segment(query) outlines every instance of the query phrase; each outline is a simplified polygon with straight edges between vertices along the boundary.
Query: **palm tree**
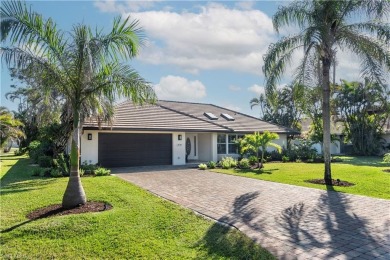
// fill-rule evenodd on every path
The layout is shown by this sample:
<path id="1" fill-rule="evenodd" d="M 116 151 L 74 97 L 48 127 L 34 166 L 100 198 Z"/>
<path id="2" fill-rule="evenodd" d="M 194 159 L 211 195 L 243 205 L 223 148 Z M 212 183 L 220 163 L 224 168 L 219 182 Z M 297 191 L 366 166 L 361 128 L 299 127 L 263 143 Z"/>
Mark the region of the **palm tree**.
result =
<path id="1" fill-rule="evenodd" d="M 297 69 L 297 78 L 303 85 L 306 78 L 318 76 L 306 73 L 306 66 L 318 57 L 322 80 L 321 79 L 323 101 L 322 106 L 323 127 L 324 133 L 323 138 L 325 167 L 324 178 L 327 184 L 331 184 L 330 129 L 330 67 L 334 66 L 337 50 L 349 50 L 356 54 L 361 60 L 362 76 L 374 79 L 383 84 L 386 77 L 383 70 L 389 70 L 390 64 L 389 42 L 390 38 L 390 25 L 381 21 L 390 11 L 390 2 L 386 0 L 350 0 L 338 1 L 316 0 L 306 0 L 304 1 L 296 1 L 287 6 L 280 7 L 272 19 L 274 27 L 277 33 L 282 26 L 296 24 L 301 29 L 298 34 L 283 38 L 270 46 L 264 58 L 264 65 L 263 69 L 266 79 L 266 93 L 272 93 L 277 82 L 281 77 L 290 61 L 294 52 L 299 49 L 303 49 L 304 56 Z M 364 22 L 356 21 L 357 14 L 368 20 Z"/>
<path id="2" fill-rule="evenodd" d="M 260 170 L 263 166 L 262 165 L 264 161 L 264 153 L 267 147 L 274 147 L 280 153 L 282 148 L 279 145 L 272 142 L 274 140 L 279 139 L 279 138 L 278 134 L 274 133 L 270 133 L 269 131 L 265 131 L 262 135 L 258 131 L 253 134 L 245 135 L 244 138 L 239 141 L 239 145 L 241 150 L 241 153 L 245 153 L 249 151 L 255 152 L 258 159 L 258 164 Z M 261 148 L 261 161 L 259 158 L 259 151 Z"/>
<path id="3" fill-rule="evenodd" d="M 2 41 L 10 44 L 1 48 L 2 57 L 8 67 L 18 70 L 31 66 L 35 68 L 32 77 L 44 77 L 45 82 L 44 86 L 49 94 L 53 91 L 60 92 L 70 111 L 73 123 L 71 150 L 71 170 L 68 184 L 63 197 L 62 206 L 67 209 L 86 203 L 86 196 L 80 180 L 79 169 L 80 124 L 89 112 L 97 111 L 103 115 L 104 111 L 102 104 L 107 102 L 111 104 L 119 97 L 131 98 L 134 103 L 154 102 L 155 98 L 153 88 L 128 65 L 121 63 L 122 60 L 130 59 L 137 55 L 143 36 L 137 21 L 132 21 L 128 18 L 122 21 L 119 17 L 115 19 L 111 30 L 107 35 L 82 24 L 78 24 L 67 34 L 58 29 L 52 19 L 43 19 L 41 15 L 31 11 L 25 4 L 18 1 L 2 2 L 1 13 Z"/>
<path id="4" fill-rule="evenodd" d="M 22 138 L 26 136 L 20 128 L 24 124 L 20 121 L 14 118 L 13 114 L 6 108 L 4 107 L 0 107 L 0 147 L 4 147 L 3 146 L 6 142 L 10 140 L 12 141 L 19 140 L 19 138 Z"/>

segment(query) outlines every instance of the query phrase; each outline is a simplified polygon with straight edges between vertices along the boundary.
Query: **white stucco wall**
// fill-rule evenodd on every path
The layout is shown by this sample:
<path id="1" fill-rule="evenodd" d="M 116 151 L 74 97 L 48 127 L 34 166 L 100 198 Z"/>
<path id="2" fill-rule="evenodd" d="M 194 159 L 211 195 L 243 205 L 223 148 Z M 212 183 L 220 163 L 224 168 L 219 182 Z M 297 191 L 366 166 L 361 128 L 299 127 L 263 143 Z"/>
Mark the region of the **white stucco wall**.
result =
<path id="1" fill-rule="evenodd" d="M 287 146 L 287 135 L 285 134 L 277 134 L 279 135 L 279 139 L 272 141 L 272 142 L 277 144 L 280 145 L 283 149 L 283 147 L 286 148 Z M 267 150 L 269 152 L 276 150 L 276 149 L 272 147 L 268 147 Z"/>
<path id="2" fill-rule="evenodd" d="M 198 136 L 198 159 L 201 161 L 211 161 L 213 157 L 212 154 L 212 134 L 210 133 L 199 133 Z"/>
<path id="3" fill-rule="evenodd" d="M 167 133 L 165 132 L 147 132 L 133 131 L 135 132 L 117 131 L 85 130 L 81 137 L 81 164 L 85 161 L 88 163 L 94 164 L 98 163 L 98 143 L 99 133 L 159 133 Z M 172 132 L 172 165 L 185 165 L 185 142 L 186 136 L 184 132 Z M 88 134 L 92 134 L 92 140 L 88 140 Z M 182 135 L 182 140 L 178 140 L 178 135 Z"/>
<path id="4" fill-rule="evenodd" d="M 186 164 L 185 159 L 185 144 L 186 136 L 184 132 L 174 132 L 176 133 L 172 133 L 172 157 L 172 164 L 175 165 L 184 165 Z M 179 139 L 178 136 L 180 135 L 182 136 L 181 140 L 177 140 Z"/>
<path id="5" fill-rule="evenodd" d="M 85 160 L 89 164 L 94 164 L 98 163 L 98 132 L 100 131 L 92 130 L 85 130 L 81 137 L 81 162 L 82 164 Z M 92 134 L 92 140 L 87 140 L 88 134 Z"/>

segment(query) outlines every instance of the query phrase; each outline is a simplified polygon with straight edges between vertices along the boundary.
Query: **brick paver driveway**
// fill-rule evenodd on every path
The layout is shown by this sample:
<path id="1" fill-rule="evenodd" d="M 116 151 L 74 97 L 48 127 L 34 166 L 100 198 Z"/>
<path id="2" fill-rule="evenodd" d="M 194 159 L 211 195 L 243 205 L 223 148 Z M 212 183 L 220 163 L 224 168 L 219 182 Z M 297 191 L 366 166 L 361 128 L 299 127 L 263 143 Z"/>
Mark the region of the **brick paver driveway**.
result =
<path id="1" fill-rule="evenodd" d="M 390 201 L 334 192 L 269 182 L 193 169 L 188 169 L 177 167 L 145 167 L 139 168 L 113 169 L 118 176 L 164 198 L 175 202 L 214 219 L 232 225 L 240 230 L 281 259 L 390 259 Z"/>

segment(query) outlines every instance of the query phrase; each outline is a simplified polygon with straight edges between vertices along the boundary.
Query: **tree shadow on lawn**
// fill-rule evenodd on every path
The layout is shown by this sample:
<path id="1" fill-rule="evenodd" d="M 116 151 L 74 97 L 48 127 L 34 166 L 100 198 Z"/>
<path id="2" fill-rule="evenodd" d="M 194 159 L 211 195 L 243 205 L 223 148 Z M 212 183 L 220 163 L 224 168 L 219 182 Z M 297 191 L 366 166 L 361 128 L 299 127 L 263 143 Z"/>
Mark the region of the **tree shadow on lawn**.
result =
<path id="1" fill-rule="evenodd" d="M 21 182 L 12 183 L 4 185 L 2 183 L 2 186 L 0 190 L 0 195 L 4 195 L 29 191 L 41 189 L 45 186 L 46 186 L 56 181 L 52 178 L 35 177 L 38 179 L 34 180 L 30 180 Z"/>
<path id="2" fill-rule="evenodd" d="M 364 166 L 383 167 L 390 167 L 390 163 L 385 163 L 382 161 L 383 159 L 382 157 L 374 156 L 356 156 L 352 157 L 342 157 L 343 162 L 337 162 L 337 164 L 348 164 L 358 166 Z"/>
<path id="3" fill-rule="evenodd" d="M 267 169 L 261 168 L 263 169 L 240 169 L 236 170 L 236 173 L 245 174 L 252 173 L 257 175 L 264 174 L 271 174 L 275 171 L 278 171 L 279 169 L 280 168 Z"/>
<path id="4" fill-rule="evenodd" d="M 202 239 L 195 245 L 207 248 L 208 253 L 208 257 L 214 258 L 223 257 L 238 259 L 274 259 L 274 257 L 267 251 L 258 246 L 254 241 L 247 237 L 243 238 L 240 232 L 230 232 L 232 227 L 240 226 L 244 224 L 257 232 L 261 232 L 263 229 L 262 223 L 258 219 L 259 215 L 261 215 L 252 204 L 259 195 L 259 192 L 250 192 L 235 198 L 233 205 L 233 209 L 231 213 L 219 219 L 217 223 L 213 224 Z"/>
<path id="5" fill-rule="evenodd" d="M 339 192 L 335 192 L 332 186 L 327 186 L 327 193 L 321 194 L 316 208 L 310 209 L 302 202 L 287 208 L 281 212 L 280 216 L 276 219 L 278 224 L 284 229 L 289 236 L 289 242 L 294 244 L 304 251 L 327 249 L 330 251 L 325 252 L 324 259 L 331 259 L 341 255 L 353 258 L 362 253 L 368 259 L 373 259 L 383 254 L 385 239 L 378 237 L 373 237 L 373 232 L 369 226 L 367 220 L 363 219 L 352 212 L 348 212 L 350 209 L 350 199 L 346 195 Z M 386 233 L 386 227 L 382 232 Z M 353 254 L 350 250 L 356 250 Z"/>

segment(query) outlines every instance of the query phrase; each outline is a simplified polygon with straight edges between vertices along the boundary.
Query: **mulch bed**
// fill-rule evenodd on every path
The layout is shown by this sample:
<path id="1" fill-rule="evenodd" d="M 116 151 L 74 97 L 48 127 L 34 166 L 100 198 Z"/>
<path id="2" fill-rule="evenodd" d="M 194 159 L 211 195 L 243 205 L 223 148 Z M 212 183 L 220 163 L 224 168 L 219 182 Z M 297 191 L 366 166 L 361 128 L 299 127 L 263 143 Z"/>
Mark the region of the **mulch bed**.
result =
<path id="1" fill-rule="evenodd" d="M 77 207 L 69 209 L 64 209 L 61 204 L 57 204 L 48 206 L 34 211 L 28 214 L 27 217 L 31 220 L 50 217 L 65 215 L 72 214 L 78 214 L 90 212 L 99 212 L 108 210 L 113 209 L 111 205 L 104 202 L 98 202 L 90 201 L 83 205 L 81 205 Z"/>
<path id="2" fill-rule="evenodd" d="M 390 169 L 385 169 L 382 171 L 390 173 Z"/>
<path id="3" fill-rule="evenodd" d="M 332 186 L 339 186 L 346 187 L 353 186 L 356 184 L 345 181 L 342 181 L 338 179 L 332 179 Z M 317 184 L 326 185 L 325 180 L 323 179 L 314 179 L 310 180 L 305 180 L 305 182 L 306 182 Z"/>

